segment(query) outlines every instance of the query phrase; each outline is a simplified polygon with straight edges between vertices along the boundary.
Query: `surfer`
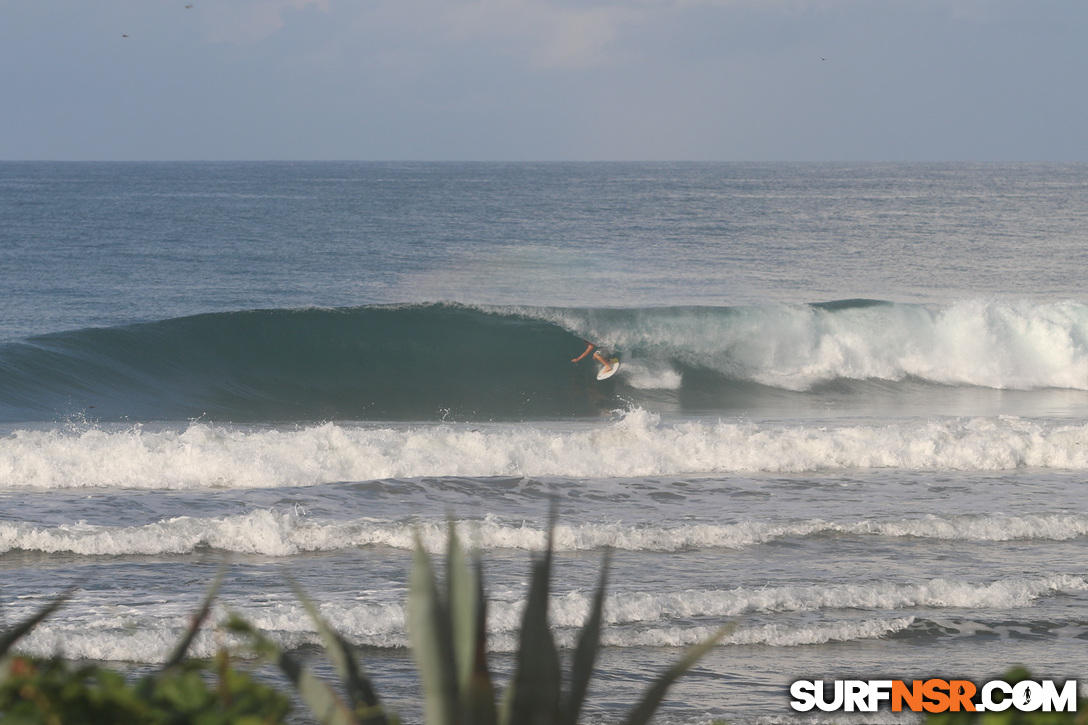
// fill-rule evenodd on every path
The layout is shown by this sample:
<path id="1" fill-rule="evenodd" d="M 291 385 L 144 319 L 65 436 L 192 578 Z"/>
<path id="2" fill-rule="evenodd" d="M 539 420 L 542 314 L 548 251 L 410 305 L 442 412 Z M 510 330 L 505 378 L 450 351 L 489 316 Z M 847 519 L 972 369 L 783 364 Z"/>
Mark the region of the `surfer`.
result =
<path id="1" fill-rule="evenodd" d="M 579 362 L 593 351 L 593 358 L 603 366 L 603 372 L 607 374 L 611 371 L 612 367 L 611 361 L 597 346 L 586 340 L 587 348 L 583 353 L 571 361 L 573 364 Z"/>

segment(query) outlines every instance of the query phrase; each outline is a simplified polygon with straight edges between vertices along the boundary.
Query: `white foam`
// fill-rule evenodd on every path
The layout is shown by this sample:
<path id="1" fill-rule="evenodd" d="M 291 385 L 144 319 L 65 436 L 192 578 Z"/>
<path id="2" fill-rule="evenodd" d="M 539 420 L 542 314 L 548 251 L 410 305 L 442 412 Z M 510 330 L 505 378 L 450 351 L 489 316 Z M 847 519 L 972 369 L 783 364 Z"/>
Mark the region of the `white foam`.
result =
<path id="1" fill-rule="evenodd" d="M 898 381 L 910 376 L 940 383 L 1018 389 L 1055 388 L 1088 389 L 1088 305 L 1075 301 L 1042 303 L 993 299 L 960 301 L 934 311 L 918 305 L 892 304 L 832 308 L 804 305 L 772 305 L 726 308 L 646 308 L 622 313 L 606 310 L 520 309 L 525 314 L 542 317 L 617 351 L 637 350 L 648 358 L 660 357 L 781 388 L 803 391 L 822 381 L 844 378 Z"/>
<path id="2" fill-rule="evenodd" d="M 64 623 L 48 620 L 19 642 L 18 651 L 44 657 L 61 654 L 69 658 L 150 663 L 164 663 L 184 630 L 182 623 L 152 621 L 146 618 L 139 625 L 122 628 L 77 621 Z M 761 644 L 783 647 L 879 638 L 906 628 L 914 621 L 913 616 L 836 622 L 767 624 L 751 627 L 741 627 L 723 639 L 720 646 Z M 702 642 L 717 631 L 718 626 L 667 626 L 606 629 L 602 632 L 601 644 L 614 647 L 685 647 Z M 304 611 L 293 612 L 290 625 L 282 628 L 286 615 L 270 617 L 257 612 L 241 612 L 242 616 L 280 646 L 287 649 L 323 643 Z M 351 623 L 337 620 L 337 628 L 350 641 L 359 646 L 386 648 L 403 648 L 409 646 L 409 638 L 402 625 L 386 630 L 358 631 Z M 191 657 L 210 658 L 224 644 L 242 653 L 241 640 L 206 627 L 194 641 L 189 651 Z M 516 652 L 519 638 L 515 627 L 489 631 L 488 650 L 495 652 Z M 577 629 L 555 630 L 556 645 L 570 649 L 576 645 Z"/>
<path id="3" fill-rule="evenodd" d="M 496 476 L 603 478 L 758 471 L 795 472 L 843 469 L 1000 470 L 1030 467 L 1088 470 L 1088 424 L 1065 424 L 1012 417 L 918 420 L 869 425 L 804 425 L 727 421 L 662 423 L 657 415 L 635 408 L 610 423 L 571 424 L 567 426 L 441 424 L 407 427 L 378 427 L 332 423 L 290 430 L 250 429 L 194 422 L 183 430 L 21 430 L 0 438 L 0 488 L 42 488 L 121 487 L 145 489 L 250 488 L 314 485 L 329 482 L 441 476 L 479 477 Z"/>
<path id="4" fill-rule="evenodd" d="M 622 378 L 625 384 L 631 387 L 644 390 L 678 390 L 682 387 L 683 378 L 681 373 L 665 363 L 637 360 L 624 363 L 621 369 L 623 373 Z"/>
<path id="5" fill-rule="evenodd" d="M 981 582 L 940 578 L 919 582 L 876 582 L 668 592 L 613 591 L 606 601 L 602 642 L 613 647 L 686 646 L 702 641 L 723 624 L 742 616 L 789 617 L 784 620 L 742 625 L 721 643 L 727 645 L 799 646 L 826 642 L 879 638 L 906 628 L 915 620 L 911 609 L 1009 610 L 1032 606 L 1041 597 L 1088 590 L 1088 581 L 1078 575 L 1056 574 Z M 189 622 L 183 607 L 176 603 L 153 601 L 118 604 L 79 593 L 62 613 L 41 624 L 22 644 L 24 651 L 45 656 L 58 652 L 77 658 L 147 662 L 163 662 Z M 318 604 L 323 617 L 356 644 L 377 647 L 408 646 L 403 591 L 383 592 L 360 598 Z M 297 601 L 273 598 L 259 603 L 220 602 L 211 621 L 224 620 L 228 606 L 286 648 L 321 643 L 313 624 Z M 525 604 L 519 593 L 507 592 L 489 600 L 489 647 L 497 652 L 514 650 Z M 559 645 L 571 648 L 591 606 L 591 592 L 576 589 L 553 597 L 549 611 Z M 209 630 L 203 631 L 191 650 L 195 657 L 211 656 L 224 637 Z M 13 608 L 10 615 L 17 620 L 26 613 Z M 820 613 L 818 622 L 805 613 Z M 860 609 L 871 616 L 855 618 Z M 800 621 L 790 613 L 804 613 Z"/>
<path id="6" fill-rule="evenodd" d="M 821 644 L 833 641 L 853 641 L 861 639 L 876 639 L 904 630 L 913 623 L 915 617 L 900 617 L 887 619 L 804 624 L 798 625 L 767 624 L 762 626 L 741 628 L 722 639 L 722 645 L 762 645 L 785 647 Z M 645 646 L 684 647 L 694 645 L 707 639 L 717 631 L 717 627 L 668 627 L 629 632 L 605 632 L 601 639 L 605 645 L 626 647 Z"/>
<path id="7" fill-rule="evenodd" d="M 896 521 L 866 521 L 842 527 L 841 531 L 861 534 L 870 533 L 888 536 L 906 536 L 935 539 L 979 541 L 1005 541 L 1033 539 L 1057 541 L 1067 540 L 1088 535 L 1088 516 L 1077 514 L 1027 514 L 1018 516 L 995 514 L 980 515 L 936 516 L 930 515 L 920 519 L 907 519 Z"/>
<path id="8" fill-rule="evenodd" d="M 384 546 L 399 549 L 412 549 L 417 531 L 426 548 L 434 553 L 444 550 L 447 537 L 446 525 L 436 522 L 387 521 L 376 519 L 329 520 L 308 516 L 297 510 L 259 510 L 241 514 L 213 518 L 176 517 L 138 526 L 104 526 L 81 522 L 50 527 L 17 522 L 0 522 L 0 553 L 16 550 L 100 556 L 185 554 L 202 547 L 240 553 L 284 557 L 310 551 L 332 551 L 367 546 Z M 785 538 L 831 533 L 971 541 L 1043 540 L 1060 541 L 1088 535 L 1088 516 L 1071 514 L 1032 514 L 1017 516 L 991 514 L 932 516 L 914 519 L 837 522 L 814 519 L 790 522 L 741 522 L 729 524 L 637 525 L 613 522 L 556 525 L 553 544 L 556 551 L 589 551 L 607 548 L 630 551 L 679 551 L 714 548 L 741 549 Z M 537 526 L 490 517 L 457 522 L 464 539 L 480 550 L 509 549 L 540 550 L 545 546 L 546 532 Z"/>
<path id="9" fill-rule="evenodd" d="M 1053 575 L 1045 577 L 1025 577 L 981 583 L 939 578 L 919 583 L 869 582 L 863 584 L 786 586 L 755 589 L 741 588 L 729 590 L 691 591 L 668 594 L 628 593 L 611 598 L 605 609 L 605 621 L 611 624 L 664 621 L 701 617 L 735 617 L 742 614 L 847 609 L 898 610 L 917 607 L 932 608 L 1010 609 L 1028 606 L 1041 597 L 1060 592 L 1087 591 L 1088 583 L 1082 576 Z M 562 626 L 574 626 L 584 619 L 589 607 L 588 595 L 577 592 L 559 600 L 553 610 Z"/>
<path id="10" fill-rule="evenodd" d="M 863 639 L 877 639 L 904 630 L 914 622 L 915 617 L 898 617 L 885 619 L 797 624 L 768 624 L 752 627 L 741 627 L 724 637 L 718 646 L 763 645 L 777 647 L 790 647 L 821 644 L 833 641 L 853 641 Z M 605 629 L 601 636 L 601 645 L 613 647 L 688 647 L 704 642 L 718 632 L 719 626 L 666 626 L 649 628 Z M 489 650 L 505 652 L 517 651 L 518 639 L 512 632 L 489 636 Z M 577 632 L 573 630 L 556 632 L 555 641 L 558 646 L 571 649 L 576 645 Z"/>

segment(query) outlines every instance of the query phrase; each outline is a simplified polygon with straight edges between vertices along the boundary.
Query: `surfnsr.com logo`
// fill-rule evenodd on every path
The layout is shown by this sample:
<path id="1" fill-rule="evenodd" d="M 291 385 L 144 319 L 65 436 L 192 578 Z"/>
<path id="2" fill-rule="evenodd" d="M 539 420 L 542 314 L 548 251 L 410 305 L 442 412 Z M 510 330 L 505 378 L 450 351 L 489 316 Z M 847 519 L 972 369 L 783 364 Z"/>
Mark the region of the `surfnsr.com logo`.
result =
<path id="1" fill-rule="evenodd" d="M 804 713 L 816 709 L 827 712 L 875 712 L 886 703 L 894 713 L 903 711 L 938 713 L 949 711 L 986 712 L 1013 709 L 1023 712 L 1040 710 L 1046 712 L 1077 712 L 1077 681 L 1068 679 L 1060 686 L 1053 680 L 1024 680 L 1013 684 L 1002 681 L 990 681 L 979 687 L 967 680 L 927 679 L 908 682 L 900 680 L 834 680 L 826 688 L 823 680 L 800 680 L 793 683 L 790 689 L 792 709 Z"/>

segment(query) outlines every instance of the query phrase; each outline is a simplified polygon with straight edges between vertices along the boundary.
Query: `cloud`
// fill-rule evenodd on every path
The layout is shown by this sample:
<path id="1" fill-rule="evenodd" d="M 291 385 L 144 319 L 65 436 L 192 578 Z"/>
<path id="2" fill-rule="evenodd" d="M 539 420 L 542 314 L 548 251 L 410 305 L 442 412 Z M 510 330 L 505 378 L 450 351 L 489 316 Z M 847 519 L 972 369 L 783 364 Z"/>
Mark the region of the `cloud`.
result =
<path id="1" fill-rule="evenodd" d="M 592 5 L 587 3 L 569 7 L 544 0 L 475 0 L 474 2 L 458 3 L 447 11 L 451 37 L 460 40 L 472 40 L 482 38 L 501 38 L 519 53 L 525 53 L 534 67 L 575 69 L 611 63 L 614 59 L 614 43 L 622 26 L 642 21 L 643 12 L 631 5 Z"/>
<path id="2" fill-rule="evenodd" d="M 245 2 L 237 2 L 230 0 L 204 0 L 199 6 L 207 31 L 208 39 L 213 42 L 227 42 L 241 44 L 257 42 L 272 35 L 285 26 L 284 13 L 288 10 L 302 10 L 312 5 L 326 13 L 329 9 L 328 0 L 249 0 Z"/>

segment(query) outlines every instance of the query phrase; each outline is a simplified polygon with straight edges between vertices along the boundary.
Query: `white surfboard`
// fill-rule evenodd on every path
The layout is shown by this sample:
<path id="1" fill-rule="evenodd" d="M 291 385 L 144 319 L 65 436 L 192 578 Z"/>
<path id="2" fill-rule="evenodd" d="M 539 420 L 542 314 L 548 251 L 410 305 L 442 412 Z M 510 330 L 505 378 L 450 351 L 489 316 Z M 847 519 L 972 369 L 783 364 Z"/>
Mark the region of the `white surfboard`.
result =
<path id="1" fill-rule="evenodd" d="M 618 358 L 613 358 L 610 360 L 611 366 L 607 370 L 602 366 L 597 376 L 597 380 L 604 380 L 611 377 L 619 370 L 620 364 Z"/>

